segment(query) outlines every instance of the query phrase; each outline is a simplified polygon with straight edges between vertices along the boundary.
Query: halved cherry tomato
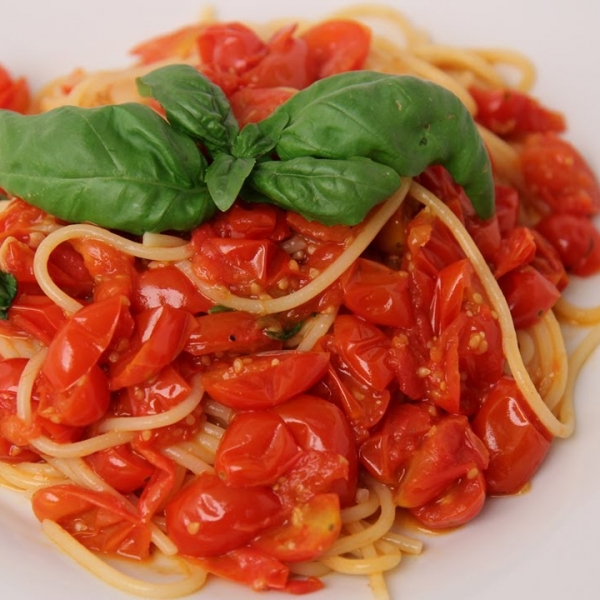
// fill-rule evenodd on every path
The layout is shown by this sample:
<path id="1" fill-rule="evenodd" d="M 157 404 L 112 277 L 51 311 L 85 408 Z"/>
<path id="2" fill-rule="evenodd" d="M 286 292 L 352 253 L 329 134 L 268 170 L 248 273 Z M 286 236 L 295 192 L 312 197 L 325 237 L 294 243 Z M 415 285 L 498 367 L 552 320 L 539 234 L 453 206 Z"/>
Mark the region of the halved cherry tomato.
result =
<path id="1" fill-rule="evenodd" d="M 329 549 L 338 537 L 341 530 L 342 524 L 338 494 L 315 494 L 305 503 L 295 507 L 292 516 L 284 523 L 261 534 L 251 542 L 252 546 L 258 548 L 268 555 L 284 562 L 295 562 L 316 559 Z"/>
<path id="2" fill-rule="evenodd" d="M 229 97 L 230 104 L 240 128 L 249 123 L 256 123 L 266 118 L 279 106 L 285 102 L 295 94 L 297 90 L 290 87 L 258 88 L 244 87 L 232 93 Z"/>
<path id="3" fill-rule="evenodd" d="M 514 323 L 516 328 L 525 328 L 534 324 L 554 305 L 560 296 L 558 288 L 553 284 L 536 269 L 529 265 L 525 265 L 508 273 L 500 278 L 498 282 L 508 303 Z"/>
<path id="4" fill-rule="evenodd" d="M 487 467 L 489 459 L 487 447 L 473 432 L 466 417 L 450 415 L 441 418 L 428 432 L 417 450 L 409 460 L 407 468 L 394 495 L 395 501 L 399 506 L 415 508 L 431 502 L 444 493 L 459 479 L 465 476 L 474 469 L 483 470 Z"/>
<path id="5" fill-rule="evenodd" d="M 412 324 L 412 310 L 409 287 L 410 283 L 408 273 L 404 271 L 395 271 L 382 264 L 363 258 L 359 258 L 341 279 L 344 292 L 344 305 L 355 314 L 376 325 L 407 328 Z"/>
<path id="6" fill-rule="evenodd" d="M 280 325 L 272 320 L 242 311 L 226 311 L 196 317 L 196 325 L 193 329 L 183 349 L 194 356 L 202 356 L 218 352 L 249 353 L 266 350 L 281 349 L 282 343 L 269 335 L 269 327 L 274 328 L 270 331 L 278 332 Z"/>
<path id="7" fill-rule="evenodd" d="M 108 409 L 110 402 L 110 394 L 106 374 L 97 364 L 93 364 L 84 374 L 71 385 L 64 389 L 56 389 L 51 385 L 47 385 L 48 378 L 44 375 L 40 380 L 37 390 L 40 395 L 40 402 L 38 411 L 39 415 L 52 422 L 73 427 L 83 427 L 93 424 L 104 416 Z"/>
<path id="8" fill-rule="evenodd" d="M 315 25 L 304 32 L 300 37 L 308 44 L 309 61 L 313 64 L 312 69 L 315 74 L 315 78 L 319 79 L 343 72 L 361 69 L 370 50 L 371 32 L 368 27 L 356 21 L 343 19 L 331 19 Z"/>
<path id="9" fill-rule="evenodd" d="M 318 382 L 327 370 L 329 363 L 329 354 L 325 352 L 276 351 L 251 355 L 245 358 L 219 364 L 210 367 L 202 376 L 202 382 L 208 394 L 218 401 L 230 407 L 240 409 L 258 409 L 276 406 L 309 389 Z"/>
<path id="10" fill-rule="evenodd" d="M 600 186 L 595 174 L 581 154 L 571 143 L 555 134 L 534 134 L 527 137 L 520 155 L 520 164 L 527 187 L 530 193 L 550 207 L 553 211 L 584 215 L 597 214 L 600 210 Z"/>
<path id="11" fill-rule="evenodd" d="M 358 472 L 357 452 L 351 428 L 342 410 L 336 405 L 321 398 L 307 394 L 302 394 L 276 407 L 275 411 L 281 416 L 297 442 L 303 450 L 329 451 L 337 453 L 344 458 L 348 465 L 347 476 L 337 481 L 333 481 L 328 491 L 335 491 L 340 498 L 340 502 L 343 507 L 351 505 L 355 501 Z"/>
<path id="12" fill-rule="evenodd" d="M 590 219 L 586 216 L 557 213 L 553 213 L 543 218 L 536 226 L 536 230 L 542 234 L 552 245 L 556 249 L 565 268 L 571 273 L 582 276 L 590 275 L 600 270 L 600 234 Z"/>
<path id="13" fill-rule="evenodd" d="M 115 496 L 107 492 L 84 489 L 72 484 L 48 486 L 36 492 L 32 498 L 32 505 L 35 516 L 41 521 L 48 519 L 54 521 L 63 527 L 80 542 L 90 550 L 107 554 L 118 554 L 122 556 L 140 559 L 148 557 L 150 548 L 150 531 L 140 520 L 138 516 Z"/>
<path id="14" fill-rule="evenodd" d="M 300 455 L 300 449 L 285 422 L 276 412 L 270 409 L 238 412 L 228 426 L 218 448 L 215 461 L 215 469 L 220 478 L 231 486 L 240 487 L 272 485 L 289 470 Z"/>
<path id="15" fill-rule="evenodd" d="M 245 72 L 263 58 L 267 51 L 266 45 L 257 34 L 244 24 L 236 22 L 230 22 L 205 26 L 197 39 L 198 50 L 203 63 L 209 65 L 216 70 L 238 74 Z"/>
<path id="16" fill-rule="evenodd" d="M 14 111 L 24 113 L 28 110 L 30 102 L 30 95 L 29 86 L 26 80 L 22 78 L 13 79 L 7 70 L 0 64 L 0 109 L 5 109 Z"/>
<path id="17" fill-rule="evenodd" d="M 259 240 L 268 239 L 274 242 L 279 242 L 289 236 L 290 232 L 286 220 L 286 214 L 283 210 L 269 204 L 245 203 L 237 201 L 225 212 L 218 213 L 211 221 L 212 230 L 221 238 L 247 239 Z"/>
<path id="18" fill-rule="evenodd" d="M 384 418 L 377 428 L 366 441 L 361 444 L 359 451 L 360 462 L 369 472 L 381 482 L 392 485 L 397 483 L 407 462 L 419 447 L 424 437 L 429 431 L 438 418 L 438 411 L 433 405 L 427 402 L 394 402 L 390 406 Z"/>
<path id="19" fill-rule="evenodd" d="M 431 309 L 433 330 L 435 335 L 439 335 L 457 319 L 462 309 L 466 290 L 472 286 L 471 279 L 474 275 L 472 265 L 466 258 L 455 262 L 441 269 L 436 278 L 436 286 Z"/>
<path id="20" fill-rule="evenodd" d="M 309 67 L 307 43 L 302 39 L 294 36 L 296 25 L 292 24 L 284 27 L 273 34 L 267 43 L 267 51 L 260 61 L 243 73 L 240 78 L 241 85 L 257 88 L 272 88 L 285 87 L 299 90 L 304 88 L 314 81 L 314 74 Z"/>
<path id="21" fill-rule="evenodd" d="M 184 59 L 188 57 L 195 47 L 198 37 L 206 27 L 202 24 L 182 27 L 164 35 L 152 38 L 137 45 L 130 50 L 130 53 L 138 57 L 140 64 L 149 64 L 170 58 L 175 58 Z"/>
<path id="22" fill-rule="evenodd" d="M 218 576 L 250 587 L 255 591 L 274 590 L 284 590 L 288 584 L 290 573 L 289 567 L 276 559 L 255 548 L 244 546 L 223 555 L 200 559 L 199 564 L 209 572 Z"/>
<path id="23" fill-rule="evenodd" d="M 145 459 L 134 451 L 131 446 L 125 444 L 95 452 L 84 459 L 90 466 L 92 470 L 112 487 L 123 494 L 131 493 L 143 487 L 154 471 L 154 467 Z"/>
<path id="24" fill-rule="evenodd" d="M 8 312 L 10 321 L 17 325 L 23 330 L 39 340 L 39 341 L 48 346 L 51 342 L 57 331 L 63 324 L 67 320 L 63 310 L 45 295 L 29 295 L 21 294 L 11 306 Z"/>
<path id="25" fill-rule="evenodd" d="M 120 296 L 113 296 L 86 306 L 75 313 L 59 330 L 50 344 L 46 357 L 42 366 L 42 372 L 57 392 L 64 391 L 88 373 L 98 362 L 101 356 L 110 344 L 122 313 L 125 307 L 124 299 Z"/>
<path id="26" fill-rule="evenodd" d="M 167 304 L 175 308 L 185 309 L 194 314 L 207 311 L 214 305 L 211 301 L 204 297 L 198 289 L 181 270 L 173 265 L 165 265 L 165 266 L 144 270 L 136 280 L 131 299 L 132 312 L 140 312 L 147 309 L 155 308 Z"/>
<path id="27" fill-rule="evenodd" d="M 362 383 L 372 387 L 379 392 L 383 392 L 394 378 L 394 373 L 388 364 L 390 342 L 388 337 L 376 326 L 353 315 L 339 315 L 334 322 L 331 344 L 328 345 L 348 368 L 352 376 Z"/>
<path id="28" fill-rule="evenodd" d="M 269 527 L 281 522 L 283 518 L 280 502 L 271 489 L 264 486 L 256 486 L 244 489 L 243 494 L 240 489 L 226 485 L 216 474 L 202 473 L 194 481 L 179 492 L 167 505 L 165 509 L 167 532 L 182 554 L 201 558 L 220 555 L 238 548 Z"/>
<path id="29" fill-rule="evenodd" d="M 565 130 L 565 120 L 562 114 L 544 107 L 538 100 L 524 93 L 511 89 L 487 89 L 473 86 L 468 89 L 477 104 L 476 120 L 495 133 L 502 136 L 506 136 L 536 132 L 561 132 Z"/>
<path id="30" fill-rule="evenodd" d="M 484 399 L 481 409 L 473 421 L 472 426 L 474 431 L 483 441 L 489 452 L 490 460 L 485 475 L 489 494 L 516 494 L 530 481 L 548 452 L 551 442 L 551 437 L 531 413 L 513 379 L 504 376 L 490 391 Z"/>
<path id="31" fill-rule="evenodd" d="M 473 471 L 462 477 L 456 482 L 441 496 L 422 506 L 410 509 L 410 511 L 421 524 L 430 529 L 435 530 L 457 527 L 466 523 L 474 518 L 481 512 L 486 500 L 486 488 L 485 479 L 481 471 L 474 469 Z"/>
<path id="32" fill-rule="evenodd" d="M 109 376 L 111 390 L 115 390 L 144 382 L 151 377 L 158 374 L 162 368 L 171 363 L 181 352 L 194 326 L 193 316 L 186 310 L 175 308 L 169 305 L 165 305 L 157 308 L 146 310 L 135 316 L 136 328 L 130 349 L 116 361 L 110 365 Z"/>

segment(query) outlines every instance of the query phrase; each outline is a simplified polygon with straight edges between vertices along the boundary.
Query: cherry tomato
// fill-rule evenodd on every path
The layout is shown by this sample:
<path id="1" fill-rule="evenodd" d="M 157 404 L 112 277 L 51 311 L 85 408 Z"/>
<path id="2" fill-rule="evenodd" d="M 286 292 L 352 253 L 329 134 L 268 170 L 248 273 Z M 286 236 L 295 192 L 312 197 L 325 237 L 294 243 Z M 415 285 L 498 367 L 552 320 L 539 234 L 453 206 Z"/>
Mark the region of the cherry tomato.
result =
<path id="1" fill-rule="evenodd" d="M 37 387 L 40 397 L 40 402 L 38 411 L 39 415 L 53 422 L 74 427 L 84 427 L 94 423 L 105 415 L 110 403 L 110 395 L 107 378 L 104 371 L 98 365 L 94 364 L 78 379 L 67 388 L 59 390 L 53 387 L 51 383 L 47 385 L 48 378 L 44 376 Z"/>
<path id="2" fill-rule="evenodd" d="M 487 89 L 473 86 L 468 89 L 477 104 L 476 120 L 487 128 L 499 135 L 506 136 L 536 132 L 561 132 L 565 130 L 565 120 L 562 114 L 544 107 L 539 101 L 526 94 L 510 89 Z"/>
<path id="3" fill-rule="evenodd" d="M 202 295 L 197 288 L 182 271 L 173 265 L 164 266 L 145 270 L 138 277 L 132 294 L 131 303 L 133 313 L 166 305 L 187 310 L 191 313 L 207 312 L 214 304 Z"/>
<path id="4" fill-rule="evenodd" d="M 252 546 L 258 548 L 268 555 L 285 562 L 296 562 L 316 559 L 329 549 L 338 537 L 341 530 L 342 524 L 338 494 L 318 494 L 311 497 L 307 502 L 296 507 L 292 516 L 281 525 L 265 532 L 252 541 Z"/>
<path id="5" fill-rule="evenodd" d="M 313 68 L 317 80 L 331 75 L 363 68 L 365 61 L 370 49 L 371 35 L 370 29 L 364 25 L 356 21 L 340 19 L 331 19 L 318 24 L 310 28 L 300 36 L 308 45 L 309 62 L 313 63 Z"/>
<path id="6" fill-rule="evenodd" d="M 150 530 L 140 522 L 139 517 L 116 497 L 110 493 L 81 488 L 72 484 L 48 486 L 36 492 L 32 498 L 32 505 L 35 516 L 41 521 L 48 519 L 54 521 L 63 527 L 80 542 L 90 550 L 107 554 L 118 554 L 122 556 L 139 559 L 148 557 L 150 548 Z"/>
<path id="7" fill-rule="evenodd" d="M 578 150 L 569 142 L 552 133 L 536 134 L 528 136 L 520 155 L 520 162 L 526 186 L 531 194 L 549 206 L 553 211 L 584 215 L 596 214 L 600 209 L 600 187 L 597 179 L 591 168 Z"/>
<path id="8" fill-rule="evenodd" d="M 494 276 L 498 279 L 503 275 L 523 265 L 528 264 L 534 259 L 537 248 L 535 238 L 531 231 L 525 227 L 516 227 L 509 233 L 495 259 L 495 263 Z"/>
<path id="9" fill-rule="evenodd" d="M 410 509 L 410 511 L 421 524 L 430 529 L 435 530 L 451 528 L 460 526 L 475 518 L 481 511 L 486 501 L 486 488 L 485 479 L 481 471 L 475 469 L 470 473 L 456 481 L 444 494 L 432 501 L 422 506 Z"/>
<path id="10" fill-rule="evenodd" d="M 377 428 L 366 441 L 361 444 L 359 451 L 360 463 L 375 477 L 380 481 L 389 485 L 397 483 L 407 462 L 419 447 L 423 439 L 437 420 L 438 412 L 433 405 L 427 402 L 414 403 L 410 402 L 394 402 L 390 406 L 384 418 Z"/>
<path id="11" fill-rule="evenodd" d="M 158 374 L 162 368 L 171 363 L 181 352 L 193 328 L 193 316 L 186 310 L 174 308 L 169 305 L 165 305 L 156 308 L 146 310 L 135 316 L 136 324 L 136 331 L 132 340 L 130 349 L 110 365 L 109 376 L 111 390 L 115 390 L 141 383 Z"/>
<path id="12" fill-rule="evenodd" d="M 58 393 L 67 389 L 89 372 L 98 362 L 101 356 L 108 347 L 112 339 L 123 310 L 125 306 L 123 297 L 113 296 L 101 301 L 93 303 L 82 308 L 63 324 L 48 347 L 48 352 L 42 366 L 42 372 Z"/>
<path id="13" fill-rule="evenodd" d="M 471 279 L 473 275 L 473 270 L 471 264 L 466 258 L 444 267 L 438 274 L 436 280 L 436 286 L 431 309 L 434 334 L 439 335 L 457 319 L 462 309 L 466 289 L 472 286 Z"/>
<path id="14" fill-rule="evenodd" d="M 11 306 L 8 312 L 9 318 L 14 324 L 18 325 L 21 329 L 39 340 L 44 344 L 48 346 L 51 342 L 57 331 L 62 325 L 66 321 L 66 317 L 61 308 L 59 307 L 45 295 L 23 295 L 19 296 Z"/>
<path id="15" fill-rule="evenodd" d="M 242 85 L 257 88 L 293 88 L 299 90 L 304 88 L 314 81 L 314 75 L 309 68 L 307 43 L 302 39 L 294 36 L 296 25 L 289 25 L 276 32 L 267 43 L 267 52 L 256 65 L 244 72 L 240 78 Z"/>
<path id="16" fill-rule="evenodd" d="M 286 213 L 277 207 L 265 204 L 247 203 L 236 201 L 228 211 L 218 213 L 211 221 L 211 227 L 218 236 L 222 238 L 247 239 L 258 240 L 268 239 L 274 242 L 278 242 L 288 237 L 290 233 L 286 220 Z"/>
<path id="17" fill-rule="evenodd" d="M 376 325 L 407 328 L 412 324 L 412 310 L 409 287 L 410 283 L 408 275 L 405 271 L 395 271 L 381 264 L 360 257 L 342 277 L 342 284 L 344 292 L 344 305 L 355 314 Z"/>
<path id="18" fill-rule="evenodd" d="M 376 390 L 380 392 L 384 391 L 394 378 L 394 374 L 387 362 L 390 343 L 388 338 L 378 327 L 352 315 L 340 315 L 335 320 L 330 346 L 348 368 L 350 372 L 359 382 L 371 386 Z"/>
<path id="19" fill-rule="evenodd" d="M 223 555 L 200 559 L 198 560 L 199 564 L 209 572 L 219 577 L 251 587 L 254 591 L 275 590 L 285 590 L 289 582 L 290 571 L 288 566 L 276 559 L 255 548 L 248 546 L 242 546 Z"/>
<path id="20" fill-rule="evenodd" d="M 334 404 L 316 396 L 302 394 L 276 407 L 276 411 L 284 421 L 298 444 L 303 450 L 329 451 L 340 454 L 348 464 L 347 477 L 331 483 L 330 490 L 336 492 L 340 498 L 340 502 L 343 507 L 351 505 L 355 499 L 358 474 L 357 452 L 351 428 L 342 410 Z"/>
<path id="21" fill-rule="evenodd" d="M 130 53 L 138 57 L 140 64 L 149 64 L 171 58 L 178 58 L 183 59 L 189 56 L 195 47 L 198 37 L 204 29 L 204 25 L 197 24 L 183 27 L 175 30 L 164 35 L 152 38 L 137 45 L 130 50 Z"/>
<path id="22" fill-rule="evenodd" d="M 225 311 L 201 316 L 196 318 L 196 325 L 193 329 L 183 350 L 195 356 L 202 356 L 218 352 L 249 353 L 265 350 L 281 349 L 282 343 L 269 336 L 269 325 L 274 333 L 279 331 L 280 326 L 277 322 L 242 311 Z"/>
<path id="23" fill-rule="evenodd" d="M 208 557 L 224 554 L 245 544 L 261 532 L 282 521 L 281 504 L 271 489 L 263 486 L 256 486 L 240 490 L 227 485 L 215 474 L 203 473 L 190 484 L 181 490 L 167 505 L 165 509 L 167 532 L 182 554 L 197 557 Z"/>
<path id="24" fill-rule="evenodd" d="M 300 449 L 285 422 L 276 412 L 270 409 L 238 412 L 227 428 L 218 448 L 215 461 L 215 469 L 221 479 L 229 485 L 239 487 L 272 485 L 289 470 L 300 455 Z"/>
<path id="25" fill-rule="evenodd" d="M 128 445 L 121 445 L 98 451 L 84 458 L 96 474 L 116 490 L 124 494 L 131 493 L 143 487 L 154 471 L 154 467 Z"/>
<path id="26" fill-rule="evenodd" d="M 249 123 L 256 123 L 266 118 L 279 106 L 285 102 L 295 94 L 297 90 L 290 87 L 258 88 L 244 87 L 232 93 L 229 97 L 231 107 L 240 128 Z"/>
<path id="27" fill-rule="evenodd" d="M 513 379 L 504 376 L 490 391 L 484 399 L 481 409 L 473 421 L 473 430 L 484 442 L 489 452 L 490 460 L 485 475 L 489 494 L 516 494 L 531 480 L 546 455 L 551 443 L 551 437 L 537 421 L 526 404 Z"/>
<path id="28" fill-rule="evenodd" d="M 399 506 L 415 508 L 431 502 L 450 488 L 452 484 L 475 469 L 483 470 L 487 467 L 489 459 L 487 447 L 473 432 L 465 416 L 448 415 L 440 419 L 425 436 L 420 446 L 410 459 L 406 470 L 395 493 L 395 501 Z"/>
<path id="29" fill-rule="evenodd" d="M 498 282 L 508 303 L 515 327 L 520 328 L 525 328 L 534 324 L 553 306 L 560 296 L 558 288 L 553 284 L 536 269 L 527 265 L 509 272 L 500 278 Z"/>
<path id="30" fill-rule="evenodd" d="M 237 22 L 230 22 L 205 26 L 197 39 L 198 50 L 203 63 L 207 64 L 219 71 L 230 72 L 237 74 L 243 73 L 261 60 L 267 54 L 267 48 L 264 42 L 247 26 Z"/>
<path id="31" fill-rule="evenodd" d="M 600 234 L 590 219 L 585 216 L 557 213 L 553 213 L 543 218 L 536 226 L 536 230 L 542 234 L 552 245 L 557 251 L 563 264 L 568 271 L 576 275 L 585 276 L 595 273 L 600 269 Z"/>
<path id="32" fill-rule="evenodd" d="M 326 373 L 329 363 L 329 354 L 325 352 L 282 351 L 261 353 L 251 355 L 246 358 L 214 365 L 203 374 L 202 381 L 207 393 L 216 400 L 230 407 L 240 409 L 256 409 L 273 407 L 290 399 L 294 396 L 310 389 Z"/>
<path id="33" fill-rule="evenodd" d="M 21 113 L 26 113 L 29 107 L 30 101 L 30 94 L 28 82 L 23 78 L 13 79 L 7 70 L 0 64 L 0 109 L 5 109 L 15 111 Z"/>

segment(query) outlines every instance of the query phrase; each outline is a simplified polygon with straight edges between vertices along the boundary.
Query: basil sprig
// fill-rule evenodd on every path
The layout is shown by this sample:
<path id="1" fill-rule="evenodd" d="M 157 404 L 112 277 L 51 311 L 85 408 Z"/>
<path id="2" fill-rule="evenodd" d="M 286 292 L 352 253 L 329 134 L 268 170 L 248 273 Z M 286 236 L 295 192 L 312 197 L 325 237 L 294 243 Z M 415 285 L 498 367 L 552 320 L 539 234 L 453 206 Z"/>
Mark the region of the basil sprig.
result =
<path id="1" fill-rule="evenodd" d="M 4 271 L 0 271 L 0 319 L 5 321 L 8 317 L 8 310 L 12 304 L 17 294 L 17 279 L 13 274 Z"/>
<path id="2" fill-rule="evenodd" d="M 104 227 L 137 234 L 147 231 L 190 230 L 211 217 L 216 209 L 227 210 L 237 198 L 272 203 L 323 223 L 351 225 L 360 222 L 372 207 L 389 197 L 400 185 L 400 176 L 415 176 L 431 164 L 443 164 L 464 188 L 479 216 L 487 219 L 494 211 L 493 187 L 490 160 L 470 114 L 454 94 L 435 84 L 413 77 L 358 71 L 323 79 L 294 95 L 264 120 L 240 129 L 223 91 L 190 65 L 170 65 L 153 71 L 137 80 L 140 94 L 154 98 L 163 106 L 166 120 L 146 105 L 133 103 L 92 108 L 62 107 L 37 115 L 23 115 L 0 110 L 0 188 L 69 222 L 89 221 Z"/>

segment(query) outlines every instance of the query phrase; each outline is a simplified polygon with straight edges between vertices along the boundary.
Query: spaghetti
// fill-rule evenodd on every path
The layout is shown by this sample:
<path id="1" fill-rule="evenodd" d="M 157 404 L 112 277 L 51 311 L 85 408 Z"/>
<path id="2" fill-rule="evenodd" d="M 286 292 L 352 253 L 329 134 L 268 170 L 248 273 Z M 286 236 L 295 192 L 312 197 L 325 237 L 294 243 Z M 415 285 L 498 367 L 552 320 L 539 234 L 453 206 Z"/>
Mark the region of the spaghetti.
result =
<path id="1" fill-rule="evenodd" d="M 545 145 L 559 143 L 561 118 L 529 97 L 535 71 L 528 59 L 510 50 L 471 50 L 437 45 L 393 8 L 360 6 L 335 14 L 322 23 L 279 23 L 250 27 L 215 22 L 214 16 L 136 47 L 139 64 L 116 72 L 90 73 L 78 70 L 43 89 L 30 108 L 32 113 L 66 105 L 88 107 L 134 101 L 161 108 L 138 93 L 135 79 L 161 66 L 182 62 L 194 66 L 224 88 L 240 123 L 256 121 L 293 94 L 286 83 L 255 84 L 273 74 L 255 70 L 290 44 L 317 44 L 320 68 L 361 69 L 423 77 L 455 93 L 473 115 L 493 163 L 497 215 L 485 223 L 475 215 L 463 190 L 438 165 L 413 178 L 403 177 L 399 189 L 357 226 L 325 226 L 279 208 L 238 200 L 232 208 L 184 235 L 150 233 L 134 238 L 90 224 L 67 224 L 14 198 L 3 208 L 0 267 L 16 277 L 20 290 L 0 332 L 0 375 L 7 383 L 0 404 L 0 481 L 29 495 L 47 536 L 79 563 L 106 582 L 126 592 L 154 598 L 178 597 L 202 588 L 210 572 L 258 588 L 305 592 L 317 590 L 329 572 L 369 576 L 375 598 L 388 598 L 384 574 L 400 565 L 403 554 L 420 554 L 423 543 L 398 531 L 397 510 L 408 511 L 424 528 L 441 529 L 464 524 L 478 514 L 488 494 L 515 494 L 532 479 L 554 437 L 567 438 L 574 430 L 573 388 L 578 372 L 599 341 L 599 308 L 578 309 L 559 296 L 567 284 L 566 259 L 540 232 L 554 224 L 556 203 L 540 192 L 545 182 L 533 175 Z M 360 35 L 366 51 L 352 63 L 323 55 L 318 36 L 336 36 L 345 26 Z M 101 557 L 114 554 L 157 562 L 177 579 L 159 583 L 130 576 Z M 497 421 L 505 405 L 520 416 L 528 441 L 517 467 L 510 449 L 498 446 L 507 425 Z M 241 71 L 221 69 L 214 49 L 223 35 L 247 44 Z M 568 357 L 558 320 L 594 327 L 579 348 Z M 590 217 L 600 210 L 600 193 L 592 175 L 589 207 L 575 218 L 595 242 Z M 588 255 L 567 260 L 588 274 L 600 269 L 600 259 Z M 539 293 L 539 306 L 517 294 L 524 281 Z M 518 75 L 514 84 L 506 80 L 497 66 L 510 66 Z M 217 507 L 218 519 L 202 504 L 207 497 Z M 258 566 L 253 574 L 243 567 L 251 561 Z M 572 157 L 577 150 L 565 145 L 561 150 Z"/>

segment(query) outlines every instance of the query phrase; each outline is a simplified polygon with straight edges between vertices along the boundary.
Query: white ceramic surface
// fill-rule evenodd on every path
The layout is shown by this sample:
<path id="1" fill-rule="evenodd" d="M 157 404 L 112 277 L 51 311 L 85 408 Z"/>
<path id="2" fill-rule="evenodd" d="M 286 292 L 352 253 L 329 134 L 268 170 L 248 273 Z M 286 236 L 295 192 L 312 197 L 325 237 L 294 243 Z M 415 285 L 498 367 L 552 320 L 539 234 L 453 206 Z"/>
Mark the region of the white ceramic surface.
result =
<path id="1" fill-rule="evenodd" d="M 600 599 L 598 571 L 600 528 L 600 471 L 596 463 L 600 452 L 600 387 L 594 376 L 600 368 L 600 352 L 596 353 L 583 371 L 576 387 L 577 431 L 571 439 L 557 442 L 528 494 L 519 497 L 489 502 L 480 518 L 460 531 L 426 540 L 426 550 L 420 558 L 406 560 L 389 580 L 392 598 L 406 600 L 529 600 Z M 600 89 L 600 3 L 587 0 L 549 3 L 543 0 L 405 0 L 393 3 L 404 11 L 417 26 L 429 30 L 439 42 L 479 46 L 507 46 L 521 50 L 533 58 L 538 66 L 537 96 L 568 116 L 570 136 L 594 167 L 600 173 L 600 115 L 597 107 Z M 35 87 L 77 65 L 92 69 L 129 64 L 127 50 L 139 41 L 194 20 L 204 5 L 197 0 L 150 2 L 146 0 L 54 0 L 50 2 L 25 0 L 1 3 L 0 59 L 13 73 L 27 75 Z M 60 554 L 42 536 L 26 500 L 11 492 L 0 488 L 0 598 L 20 600 L 119 600 L 128 596 L 105 586 Z M 326 17 L 333 9 L 348 5 L 344 0 L 278 0 L 272 3 L 243 0 L 213 0 L 221 18 L 259 21 L 283 16 Z M 312 597 L 316 600 L 370 600 L 367 580 L 331 577 L 325 590 Z M 588 304 L 600 301 L 600 281 L 574 282 L 569 295 Z M 223 590 L 239 600 L 257 599 L 258 595 L 240 588 L 213 582 L 204 591 L 204 598 L 218 598 Z M 267 597 L 273 600 L 284 597 L 272 592 Z M 578 334 L 568 331 L 569 344 Z"/>

